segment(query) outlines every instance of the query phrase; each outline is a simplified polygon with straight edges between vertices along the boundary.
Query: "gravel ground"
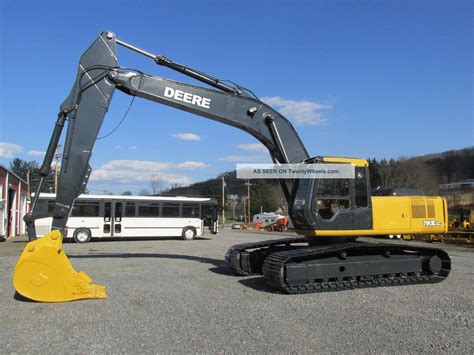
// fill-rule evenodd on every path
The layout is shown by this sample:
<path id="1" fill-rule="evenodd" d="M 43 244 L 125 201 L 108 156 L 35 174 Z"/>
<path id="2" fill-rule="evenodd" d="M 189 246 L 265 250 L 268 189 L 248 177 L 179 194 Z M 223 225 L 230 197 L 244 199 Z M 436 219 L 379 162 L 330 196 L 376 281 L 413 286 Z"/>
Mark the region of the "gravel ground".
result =
<path id="1" fill-rule="evenodd" d="M 262 277 L 236 277 L 229 274 L 222 259 L 228 247 L 234 244 L 261 239 L 279 238 L 283 235 L 260 234 L 226 230 L 220 237 L 186 242 L 178 240 L 103 241 L 80 245 L 67 243 L 64 247 L 74 267 L 87 273 L 97 282 L 107 286 L 108 299 L 51 304 L 28 302 L 15 299 L 12 283 L 13 268 L 25 244 L 23 238 L 12 238 L 0 244 L 1 287 L 0 292 L 0 353 L 137 353 L 184 353 L 296 352 L 417 353 L 474 353 L 473 321 L 474 307 L 474 249 L 455 246 L 435 245 L 448 250 L 453 262 L 453 269 L 448 279 L 440 284 L 353 290 L 334 293 L 291 295 L 276 294 L 266 286 Z"/>

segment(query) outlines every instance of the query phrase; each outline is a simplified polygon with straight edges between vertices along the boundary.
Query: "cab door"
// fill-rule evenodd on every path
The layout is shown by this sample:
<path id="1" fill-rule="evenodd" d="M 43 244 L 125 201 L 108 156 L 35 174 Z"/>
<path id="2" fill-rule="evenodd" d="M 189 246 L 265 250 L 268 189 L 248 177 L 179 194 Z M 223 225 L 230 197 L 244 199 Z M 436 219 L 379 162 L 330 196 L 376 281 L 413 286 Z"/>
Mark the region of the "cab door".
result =
<path id="1" fill-rule="evenodd" d="M 353 229 L 356 230 L 365 230 L 372 229 L 373 220 L 372 219 L 372 212 L 370 194 L 370 188 L 369 171 L 367 167 L 356 167 L 355 172 L 355 177 L 353 181 L 354 200 Z"/>
<path id="2" fill-rule="evenodd" d="M 315 188 L 315 197 L 313 201 L 313 209 L 316 221 L 317 229 L 328 230 L 353 230 L 353 210 L 351 210 L 351 193 L 350 195 L 351 186 L 350 179 L 320 179 L 316 181 Z"/>

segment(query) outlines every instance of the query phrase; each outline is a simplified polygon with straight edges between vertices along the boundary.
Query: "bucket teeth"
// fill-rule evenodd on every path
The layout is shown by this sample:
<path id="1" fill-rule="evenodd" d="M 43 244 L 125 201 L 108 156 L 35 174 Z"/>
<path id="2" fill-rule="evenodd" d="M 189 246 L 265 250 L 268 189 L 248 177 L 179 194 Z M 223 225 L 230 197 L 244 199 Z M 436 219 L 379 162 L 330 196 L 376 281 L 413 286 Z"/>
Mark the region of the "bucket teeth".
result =
<path id="1" fill-rule="evenodd" d="M 92 283 L 92 279 L 88 275 L 83 272 L 77 272 L 77 279 L 73 286 L 73 294 L 81 298 L 106 298 L 106 291 L 104 286 Z"/>
<path id="2" fill-rule="evenodd" d="M 86 273 L 75 271 L 62 248 L 62 234 L 58 231 L 52 231 L 43 237 L 27 244 L 16 265 L 13 280 L 14 286 L 16 291 L 23 296 L 32 300 L 43 302 L 63 302 L 84 299 L 95 299 L 106 298 L 106 291 L 104 286 L 92 283 L 92 279 Z"/>
<path id="3" fill-rule="evenodd" d="M 90 284 L 88 288 L 87 294 L 87 298 L 105 299 L 107 297 L 106 293 L 106 289 L 104 286 L 96 284 Z"/>

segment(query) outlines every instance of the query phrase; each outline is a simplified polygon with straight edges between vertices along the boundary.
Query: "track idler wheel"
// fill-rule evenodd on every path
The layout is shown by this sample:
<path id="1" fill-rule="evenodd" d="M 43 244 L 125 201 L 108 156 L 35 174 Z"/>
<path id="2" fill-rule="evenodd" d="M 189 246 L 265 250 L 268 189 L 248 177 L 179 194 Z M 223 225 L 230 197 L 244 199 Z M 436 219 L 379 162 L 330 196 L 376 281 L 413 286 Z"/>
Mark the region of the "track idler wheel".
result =
<path id="1" fill-rule="evenodd" d="M 423 260 L 423 269 L 428 272 L 432 274 L 440 272 L 442 268 L 442 261 L 439 257 L 435 255 L 430 257 Z"/>

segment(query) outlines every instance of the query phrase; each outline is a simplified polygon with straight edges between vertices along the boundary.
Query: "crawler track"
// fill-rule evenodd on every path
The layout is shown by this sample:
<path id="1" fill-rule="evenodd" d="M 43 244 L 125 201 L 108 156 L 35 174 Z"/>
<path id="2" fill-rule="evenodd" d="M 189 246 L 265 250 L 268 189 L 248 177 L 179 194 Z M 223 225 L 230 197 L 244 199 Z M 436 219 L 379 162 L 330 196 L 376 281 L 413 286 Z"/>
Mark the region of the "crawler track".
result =
<path id="1" fill-rule="evenodd" d="M 232 271 L 238 275 L 245 276 L 253 275 L 262 273 L 262 266 L 266 257 L 273 252 L 295 249 L 296 248 L 301 248 L 301 245 L 296 246 L 295 244 L 305 243 L 307 247 L 307 239 L 303 237 L 304 238 L 289 238 L 274 240 L 270 240 L 258 242 L 234 245 L 228 250 L 225 256 L 225 260 Z"/>
<path id="2" fill-rule="evenodd" d="M 249 275 L 263 273 L 266 280 L 270 285 L 280 291 L 293 294 L 344 290 L 358 288 L 386 286 L 394 286 L 440 282 L 448 276 L 451 268 L 451 262 L 447 253 L 439 249 L 389 244 L 356 242 L 331 244 L 308 247 L 306 238 L 289 238 L 278 240 L 257 242 L 237 245 L 229 249 L 226 255 L 226 260 L 232 270 L 239 275 Z"/>

